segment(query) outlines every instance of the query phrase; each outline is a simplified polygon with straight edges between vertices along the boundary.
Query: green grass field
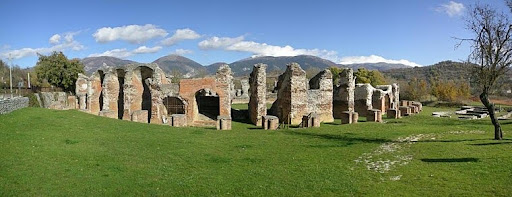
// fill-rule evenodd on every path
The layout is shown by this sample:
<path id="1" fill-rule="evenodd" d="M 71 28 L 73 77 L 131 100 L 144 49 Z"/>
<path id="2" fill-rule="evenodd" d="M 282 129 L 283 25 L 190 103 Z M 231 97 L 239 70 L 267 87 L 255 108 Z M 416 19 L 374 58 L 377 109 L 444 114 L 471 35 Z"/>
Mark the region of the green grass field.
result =
<path id="1" fill-rule="evenodd" d="M 245 123 L 233 122 L 233 131 L 218 131 L 213 128 L 176 128 L 160 125 L 149 125 L 100 117 L 73 110 L 59 111 L 35 108 L 25 108 L 6 115 L 0 115 L 0 196 L 123 196 L 127 195 L 162 196 L 359 196 L 510 196 L 512 189 L 512 132 L 512 121 L 502 121 L 506 140 L 494 142 L 490 120 L 464 120 L 436 118 L 430 117 L 431 112 L 444 110 L 426 107 L 421 114 L 396 120 L 385 119 L 385 123 L 360 123 L 352 125 L 340 125 L 339 122 L 323 124 L 321 128 L 266 131 Z"/>

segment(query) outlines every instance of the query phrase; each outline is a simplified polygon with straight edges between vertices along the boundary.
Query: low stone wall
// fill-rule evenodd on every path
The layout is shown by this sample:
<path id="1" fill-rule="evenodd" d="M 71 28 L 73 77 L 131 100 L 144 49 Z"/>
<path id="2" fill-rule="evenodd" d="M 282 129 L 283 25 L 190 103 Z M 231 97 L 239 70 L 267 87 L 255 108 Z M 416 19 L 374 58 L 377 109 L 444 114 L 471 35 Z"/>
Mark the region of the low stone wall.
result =
<path id="1" fill-rule="evenodd" d="M 18 109 L 24 108 L 29 106 L 29 98 L 27 97 L 15 97 L 17 98 L 2 100 L 0 100 L 0 114 L 5 114 L 9 113 Z"/>

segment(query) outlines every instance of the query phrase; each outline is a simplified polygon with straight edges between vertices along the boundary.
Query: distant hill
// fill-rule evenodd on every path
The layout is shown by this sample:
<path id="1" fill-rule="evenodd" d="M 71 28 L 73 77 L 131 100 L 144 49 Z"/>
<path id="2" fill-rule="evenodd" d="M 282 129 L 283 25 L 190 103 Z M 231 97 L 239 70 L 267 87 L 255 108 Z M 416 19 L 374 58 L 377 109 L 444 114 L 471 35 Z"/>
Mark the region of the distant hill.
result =
<path id="1" fill-rule="evenodd" d="M 446 80 L 461 80 L 459 79 L 468 80 L 471 76 L 471 72 L 474 67 L 470 65 L 459 62 L 447 61 L 443 61 L 430 66 L 393 69 L 382 71 L 384 75 L 398 80 L 405 81 L 409 81 L 414 78 L 426 80 L 428 82 L 433 79 Z"/>
<path id="2" fill-rule="evenodd" d="M 402 64 L 393 64 L 381 62 L 379 63 L 368 63 L 356 64 L 340 65 L 341 67 L 352 68 L 353 70 L 357 70 L 359 68 L 365 68 L 369 70 L 375 70 L 384 71 L 392 69 L 408 68 L 412 68 L 413 67 Z"/>
<path id="3" fill-rule="evenodd" d="M 207 74 L 206 68 L 204 67 L 200 64 L 192 60 L 182 56 L 176 55 L 169 55 L 160 58 L 152 62 L 158 64 L 161 69 L 165 72 L 170 74 L 172 70 L 179 70 L 183 76 L 184 77 L 188 78 L 189 77 L 193 77 L 200 74 L 202 71 Z"/>
<path id="4" fill-rule="evenodd" d="M 123 60 L 118 58 L 106 56 L 102 56 L 98 57 L 90 57 L 82 59 L 81 61 L 84 65 L 84 69 L 87 75 L 91 74 L 103 65 L 103 63 L 107 64 L 109 66 L 121 66 L 134 63 L 138 63 L 137 62 L 129 60 Z"/>
<path id="5" fill-rule="evenodd" d="M 224 62 L 219 62 L 211 64 L 207 66 L 204 67 L 207 69 L 208 73 L 213 74 L 217 72 L 218 69 L 221 65 L 228 64 Z"/>

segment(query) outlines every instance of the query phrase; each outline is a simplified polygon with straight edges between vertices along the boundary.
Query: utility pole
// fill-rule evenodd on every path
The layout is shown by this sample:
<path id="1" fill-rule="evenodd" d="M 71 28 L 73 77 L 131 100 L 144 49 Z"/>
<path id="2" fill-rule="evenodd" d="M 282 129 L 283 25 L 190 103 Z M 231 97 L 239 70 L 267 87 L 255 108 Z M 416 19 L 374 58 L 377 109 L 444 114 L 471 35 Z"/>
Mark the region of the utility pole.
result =
<path id="1" fill-rule="evenodd" d="M 9 55 L 9 59 L 10 63 L 9 67 L 10 83 L 10 88 L 11 100 L 13 97 L 12 82 L 12 58 L 10 53 Z"/>

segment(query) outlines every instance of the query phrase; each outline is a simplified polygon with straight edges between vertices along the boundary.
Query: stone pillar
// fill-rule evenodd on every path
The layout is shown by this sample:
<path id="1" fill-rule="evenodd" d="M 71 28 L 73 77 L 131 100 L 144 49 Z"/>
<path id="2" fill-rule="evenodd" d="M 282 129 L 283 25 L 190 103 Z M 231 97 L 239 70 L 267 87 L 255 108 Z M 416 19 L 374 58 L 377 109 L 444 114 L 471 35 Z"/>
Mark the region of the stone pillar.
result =
<path id="1" fill-rule="evenodd" d="M 76 103 L 76 96 L 68 96 L 67 99 L 68 106 L 66 107 L 69 109 L 75 109 L 77 108 Z"/>
<path id="2" fill-rule="evenodd" d="M 267 115 L 262 117 L 262 128 L 265 130 L 276 130 L 278 128 L 279 122 L 279 121 L 278 117 L 269 115 Z"/>
<path id="3" fill-rule="evenodd" d="M 170 122 L 169 120 L 170 126 L 177 127 L 183 127 L 187 126 L 187 119 L 185 114 L 172 114 L 170 118 L 171 120 Z"/>
<path id="4" fill-rule="evenodd" d="M 401 116 L 409 116 L 411 113 L 411 109 L 409 107 L 405 106 L 400 106 L 399 108 Z"/>
<path id="5" fill-rule="evenodd" d="M 343 111 L 341 114 L 341 124 L 351 124 L 353 119 L 352 118 L 352 112 L 350 111 Z"/>
<path id="6" fill-rule="evenodd" d="M 395 119 L 399 119 L 400 117 L 400 110 L 398 109 L 388 109 L 387 112 L 387 117 L 390 118 Z"/>
<path id="7" fill-rule="evenodd" d="M 229 116 L 217 116 L 217 121 L 216 126 L 217 130 L 231 130 L 231 117 Z"/>
<path id="8" fill-rule="evenodd" d="M 216 78 L 215 76 L 217 92 L 219 96 L 219 115 L 224 116 L 229 116 L 231 120 L 231 103 L 232 99 L 231 97 L 231 93 L 233 82 L 232 83 L 233 78 L 232 73 L 230 67 L 226 64 L 221 66 L 220 66 L 217 72 L 216 73 Z"/>
<path id="9" fill-rule="evenodd" d="M 88 83 L 88 96 L 87 100 L 88 104 L 87 103 L 88 108 L 88 112 L 92 114 L 98 115 L 100 110 L 100 96 L 102 91 L 102 87 L 100 74 L 98 70 L 89 78 Z"/>
<path id="10" fill-rule="evenodd" d="M 249 80 L 247 79 L 242 79 L 240 80 L 241 86 L 241 93 L 240 97 L 243 98 L 249 98 L 249 88 L 250 90 Z M 254 71 L 254 68 L 253 69 Z"/>
<path id="11" fill-rule="evenodd" d="M 85 110 L 87 109 L 87 105 L 86 100 L 87 102 L 88 84 L 88 78 L 84 74 L 80 73 L 79 72 L 77 80 L 75 84 L 75 93 L 78 98 L 78 108 L 81 110 Z"/>
<path id="12" fill-rule="evenodd" d="M 297 125 L 301 123 L 302 116 L 308 113 L 308 106 L 307 87 L 308 85 L 306 77 L 306 72 L 301 68 L 299 64 L 295 63 L 289 63 L 287 67 L 286 71 L 281 75 L 279 77 L 277 89 L 277 100 L 273 104 L 270 110 L 272 114 L 277 116 L 281 120 L 287 123 L 289 119 L 291 124 Z"/>
<path id="13" fill-rule="evenodd" d="M 148 123 L 148 110 L 136 110 L 135 112 L 134 110 L 131 116 L 131 120 L 135 122 Z"/>
<path id="14" fill-rule="evenodd" d="M 338 119 L 342 117 L 343 111 L 354 111 L 354 97 L 355 83 L 355 79 L 353 75 L 353 69 L 345 69 L 339 73 L 339 84 L 337 84 L 333 91 L 333 116 Z"/>
<path id="15" fill-rule="evenodd" d="M 131 120 L 131 113 L 130 109 L 124 109 L 123 111 L 123 115 L 122 119 L 125 120 Z"/>
<path id="16" fill-rule="evenodd" d="M 250 121 L 257 126 L 261 126 L 262 120 L 261 122 L 261 118 L 267 114 L 266 99 L 266 70 L 267 64 L 257 64 L 253 66 L 253 70 L 248 81 L 250 86 L 249 91 L 251 92 L 249 100 L 248 109 Z"/>
<path id="17" fill-rule="evenodd" d="M 419 111 L 422 111 L 422 104 L 423 103 L 414 101 L 413 100 L 412 105 L 417 107 Z"/>
<path id="18" fill-rule="evenodd" d="M 381 112 L 385 112 L 386 111 L 385 96 L 385 92 L 382 90 L 378 89 L 374 89 L 372 97 L 372 107 L 375 109 L 381 110 Z"/>
<path id="19" fill-rule="evenodd" d="M 142 109 L 142 95 L 144 90 L 142 82 L 140 69 L 128 69 L 125 75 L 125 80 L 123 85 L 124 95 L 124 108 L 123 119 L 127 119 L 125 117 L 126 113 L 128 113 L 128 119 L 130 119 L 133 112 Z"/>
<path id="20" fill-rule="evenodd" d="M 400 89 L 398 84 L 394 83 L 392 85 L 393 102 L 393 106 L 390 108 L 398 109 L 400 101 L 399 99 Z"/>
<path id="21" fill-rule="evenodd" d="M 319 121 L 324 122 L 334 122 L 333 113 L 333 91 L 332 74 L 329 69 L 325 69 L 312 78 L 309 82 L 309 86 L 310 88 L 307 93 L 308 99 L 308 112 L 314 112 L 319 120 Z"/>
<path id="22" fill-rule="evenodd" d="M 359 117 L 359 113 L 355 112 L 352 112 L 352 123 L 355 124 L 358 122 Z"/>
<path id="23" fill-rule="evenodd" d="M 409 105 L 408 107 L 410 108 L 411 114 L 415 114 L 419 113 L 419 108 L 417 106 L 413 105 Z"/>
<path id="24" fill-rule="evenodd" d="M 367 121 L 368 122 L 382 122 L 382 114 L 380 110 L 376 109 L 370 109 L 372 110 L 368 110 Z"/>
<path id="25" fill-rule="evenodd" d="M 118 107 L 118 97 L 120 88 L 119 83 L 117 76 L 117 72 L 115 70 L 109 69 L 109 70 L 105 72 L 105 74 L 102 85 L 103 97 L 103 109 L 100 110 L 107 110 L 116 111 L 117 113 Z"/>
<path id="26" fill-rule="evenodd" d="M 365 116 L 370 115 L 369 110 L 373 109 L 372 102 L 373 93 L 374 88 L 369 84 L 357 84 L 355 88 L 354 95 L 354 99 L 355 99 L 354 103 L 354 107 L 355 111 L 359 113 L 361 116 Z"/>
<path id="27" fill-rule="evenodd" d="M 408 101 L 406 100 L 401 100 L 400 102 L 400 106 L 408 106 Z"/>

